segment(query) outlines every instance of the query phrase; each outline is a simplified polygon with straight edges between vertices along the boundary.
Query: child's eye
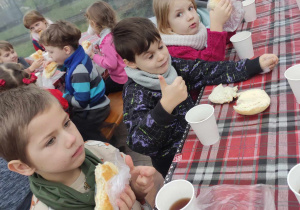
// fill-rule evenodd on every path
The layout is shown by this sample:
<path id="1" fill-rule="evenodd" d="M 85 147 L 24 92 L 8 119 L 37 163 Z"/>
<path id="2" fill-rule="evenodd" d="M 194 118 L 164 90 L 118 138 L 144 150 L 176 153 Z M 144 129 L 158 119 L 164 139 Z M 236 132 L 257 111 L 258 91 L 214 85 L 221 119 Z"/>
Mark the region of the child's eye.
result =
<path id="1" fill-rule="evenodd" d="M 176 16 L 178 17 L 181 17 L 182 15 L 181 11 L 179 14 L 178 12 Z"/>
<path id="2" fill-rule="evenodd" d="M 150 55 L 148 59 L 152 59 L 153 57 L 153 53 L 151 56 Z"/>
<path id="3" fill-rule="evenodd" d="M 188 10 L 191 11 L 194 9 L 193 5 L 192 7 L 191 5 Z"/>
<path id="4" fill-rule="evenodd" d="M 69 127 L 71 124 L 71 120 L 69 118 L 69 121 L 68 119 L 64 125 L 65 128 Z"/>
<path id="5" fill-rule="evenodd" d="M 160 45 L 158 49 L 163 49 L 164 45 L 161 45 L 161 47 Z"/>
<path id="6" fill-rule="evenodd" d="M 53 144 L 54 144 L 56 138 L 54 137 L 52 138 L 46 143 L 46 147 L 51 146 Z"/>

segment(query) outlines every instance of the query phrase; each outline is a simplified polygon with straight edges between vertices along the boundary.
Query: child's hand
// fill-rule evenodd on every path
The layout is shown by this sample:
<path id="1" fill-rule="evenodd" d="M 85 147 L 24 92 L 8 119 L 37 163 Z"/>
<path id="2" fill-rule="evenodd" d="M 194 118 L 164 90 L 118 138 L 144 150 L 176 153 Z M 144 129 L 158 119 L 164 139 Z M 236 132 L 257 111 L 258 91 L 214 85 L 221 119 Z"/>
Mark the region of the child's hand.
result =
<path id="1" fill-rule="evenodd" d="M 95 54 L 92 49 L 88 54 L 88 55 L 93 61 L 93 58 Z"/>
<path id="2" fill-rule="evenodd" d="M 217 31 L 222 32 L 224 23 L 228 20 L 230 16 L 232 11 L 232 7 L 231 2 L 230 0 L 221 0 L 216 6 L 213 10 L 210 11 L 210 19 L 211 23 L 210 28 L 211 31 Z"/>
<path id="3" fill-rule="evenodd" d="M 165 80 L 163 76 L 159 75 L 158 77 L 160 81 L 161 90 L 162 94 L 162 98 L 160 102 L 163 107 L 167 112 L 171 114 L 175 107 L 186 99 L 188 95 L 187 90 L 187 86 L 185 85 L 185 81 L 181 78 L 183 77 L 178 76 L 171 85 L 168 85 Z"/>
<path id="4" fill-rule="evenodd" d="M 129 185 L 126 185 L 126 186 L 124 190 L 120 195 L 120 197 L 117 201 L 117 205 L 119 208 L 119 210 L 131 210 L 136 200 L 136 198 L 134 193 Z"/>
<path id="5" fill-rule="evenodd" d="M 31 71 L 29 72 L 34 72 L 34 71 L 42 66 L 44 60 L 42 57 L 41 59 L 35 60 L 28 69 Z"/>
<path id="6" fill-rule="evenodd" d="M 278 57 L 274 54 L 263 54 L 263 55 L 259 57 L 259 60 L 260 66 L 262 69 L 264 73 L 266 73 L 272 70 L 273 70 L 273 69 L 278 63 Z"/>
<path id="7" fill-rule="evenodd" d="M 136 196 L 138 200 L 144 199 L 147 194 L 151 191 L 154 185 L 154 175 L 156 172 L 155 168 L 148 166 L 139 166 L 135 167 L 133 164 L 132 158 L 128 155 L 126 155 L 125 160 L 126 164 L 128 165 L 130 169 L 131 179 L 131 185 L 132 189 L 135 193 Z"/>

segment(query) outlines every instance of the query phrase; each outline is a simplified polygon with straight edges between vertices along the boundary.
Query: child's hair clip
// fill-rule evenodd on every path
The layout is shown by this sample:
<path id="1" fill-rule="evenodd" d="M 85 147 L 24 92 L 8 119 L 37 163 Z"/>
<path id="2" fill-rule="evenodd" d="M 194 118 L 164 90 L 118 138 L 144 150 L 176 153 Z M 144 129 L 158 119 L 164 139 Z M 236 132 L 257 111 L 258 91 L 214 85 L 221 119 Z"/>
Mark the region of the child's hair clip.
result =
<path id="1" fill-rule="evenodd" d="M 23 80 L 22 80 L 24 84 L 28 84 L 33 83 L 37 80 L 37 76 L 33 73 L 31 73 L 30 76 L 30 78 L 23 78 Z"/>
<path id="2" fill-rule="evenodd" d="M 6 82 L 4 79 L 0 79 L 0 87 L 5 86 Z"/>

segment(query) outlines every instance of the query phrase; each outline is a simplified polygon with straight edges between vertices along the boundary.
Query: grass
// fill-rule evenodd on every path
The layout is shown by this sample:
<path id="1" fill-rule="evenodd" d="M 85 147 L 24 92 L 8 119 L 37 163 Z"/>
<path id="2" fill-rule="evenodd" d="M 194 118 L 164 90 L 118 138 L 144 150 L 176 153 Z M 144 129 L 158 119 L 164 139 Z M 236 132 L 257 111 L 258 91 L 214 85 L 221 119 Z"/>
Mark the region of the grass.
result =
<path id="1" fill-rule="evenodd" d="M 70 18 L 77 14 L 83 13 L 87 7 L 97 0 L 86 0 L 84 1 L 75 1 L 71 3 L 61 7 L 57 4 L 52 10 L 44 14 L 43 15 L 53 21 Z M 121 18 L 135 16 L 149 16 L 149 7 L 152 12 L 152 7 L 150 1 L 144 0 L 141 1 L 137 0 L 128 0 L 128 4 L 125 7 L 117 9 L 119 14 L 120 19 Z M 28 29 L 24 27 L 22 21 L 21 23 L 0 33 L 0 40 L 7 40 L 25 33 L 28 33 L 28 37 L 30 37 Z M 26 41 L 20 44 L 14 45 L 14 47 L 17 52 L 19 56 L 26 57 L 33 53 L 35 51 L 32 44 L 31 40 Z M 86 21 L 82 20 L 75 23 L 82 32 L 87 30 L 88 25 Z M 34 0 L 25 0 L 24 2 L 25 6 L 29 6 L 30 8 L 35 9 L 36 3 L 35 5 Z M 49 2 L 51 1 L 49 0 L 45 4 Z"/>

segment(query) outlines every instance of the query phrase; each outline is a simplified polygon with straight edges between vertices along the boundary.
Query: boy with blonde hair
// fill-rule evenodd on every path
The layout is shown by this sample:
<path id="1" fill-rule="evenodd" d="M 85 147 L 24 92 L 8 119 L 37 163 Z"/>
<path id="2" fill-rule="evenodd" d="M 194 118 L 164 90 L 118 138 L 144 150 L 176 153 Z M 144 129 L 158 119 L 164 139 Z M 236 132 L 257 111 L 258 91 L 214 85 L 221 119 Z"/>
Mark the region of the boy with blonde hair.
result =
<path id="1" fill-rule="evenodd" d="M 93 139 L 94 140 L 106 140 L 99 131 L 100 126 L 110 113 L 109 99 L 105 96 L 105 85 L 102 78 L 89 57 L 84 51 L 81 45 L 79 45 L 79 40 L 81 36 L 81 31 L 74 25 L 66 21 L 58 21 L 50 25 L 41 35 L 40 42 L 45 48 L 48 53 L 49 57 L 59 65 L 63 65 L 66 69 L 64 99 L 65 97 L 71 107 L 70 114 L 72 120 L 75 124 L 85 140 Z"/>
<path id="2" fill-rule="evenodd" d="M 130 148 L 137 152 L 150 156 L 154 167 L 164 176 L 167 174 L 168 170 L 179 145 L 187 124 L 185 120 L 185 113 L 195 105 L 189 95 L 186 90 L 199 89 L 206 85 L 217 85 L 221 83 L 225 84 L 247 80 L 251 77 L 267 69 L 273 69 L 279 60 L 275 54 L 265 54 L 253 60 L 241 60 L 237 62 L 231 61 L 209 62 L 198 59 L 194 60 L 185 60 L 171 57 L 167 48 L 162 41 L 159 32 L 153 23 L 148 18 L 126 18 L 119 22 L 112 31 L 117 52 L 123 59 L 127 66 L 125 69 L 128 76 L 130 78 L 124 87 L 123 95 L 124 105 L 124 122 L 127 126 L 128 132 L 127 142 Z"/>

